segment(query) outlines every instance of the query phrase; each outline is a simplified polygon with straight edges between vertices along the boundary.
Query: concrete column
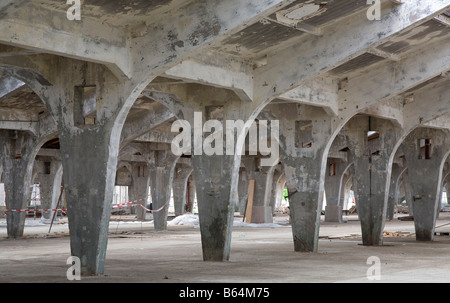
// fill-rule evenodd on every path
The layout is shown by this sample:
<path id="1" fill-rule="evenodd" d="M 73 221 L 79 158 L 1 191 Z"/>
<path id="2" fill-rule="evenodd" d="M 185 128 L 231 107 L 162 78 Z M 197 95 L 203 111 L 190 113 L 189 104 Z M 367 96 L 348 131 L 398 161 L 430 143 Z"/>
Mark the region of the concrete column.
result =
<path id="1" fill-rule="evenodd" d="M 408 165 L 408 181 L 411 187 L 413 200 L 414 222 L 417 241 L 432 241 L 434 238 L 434 232 L 438 207 L 440 200 L 440 188 L 442 177 L 443 166 L 449 155 L 448 146 L 449 146 L 448 133 L 442 130 L 423 128 L 417 128 L 408 135 L 404 142 L 404 149 L 406 161 Z"/>
<path id="2" fill-rule="evenodd" d="M 406 202 L 408 206 L 408 211 L 410 216 L 414 216 L 413 203 L 413 192 L 411 187 L 411 183 L 409 181 L 408 168 L 407 168 L 402 177 L 402 181 L 404 189 Z"/>
<path id="3" fill-rule="evenodd" d="M 187 204 L 186 211 L 189 212 L 193 212 L 194 203 L 196 198 L 196 192 L 195 179 L 193 174 L 192 173 L 188 179 L 187 190 L 188 193 L 187 194 L 188 200 L 186 206 Z"/>
<path id="4" fill-rule="evenodd" d="M 183 98 L 183 102 L 169 96 L 164 96 L 152 93 L 152 97 L 162 102 L 182 119 L 190 125 L 190 131 L 186 132 L 187 128 L 183 127 L 183 132 L 188 133 L 188 140 L 191 140 L 190 150 L 182 152 L 191 155 L 195 178 L 196 195 L 198 208 L 203 256 L 204 261 L 223 261 L 229 259 L 232 227 L 235 206 L 238 202 L 238 176 L 240 164 L 240 154 L 235 150 L 242 150 L 246 133 L 244 129 L 235 131 L 233 138 L 225 138 L 226 121 L 241 121 L 248 124 L 252 122 L 254 117 L 249 120 L 250 115 L 255 111 L 254 104 L 244 102 L 232 91 L 209 86 L 189 85 L 189 90 L 181 90 L 177 92 L 179 98 Z"/>
<path id="5" fill-rule="evenodd" d="M 157 150 L 152 152 L 150 168 L 150 185 L 152 201 L 152 211 L 155 230 L 160 231 L 167 230 L 167 220 L 169 204 L 171 197 L 175 166 L 179 157 L 174 155 L 170 150 Z"/>
<path id="6" fill-rule="evenodd" d="M 229 259 L 232 227 L 235 206 L 238 202 L 238 176 L 242 152 L 245 146 L 245 139 L 248 129 L 261 109 L 261 103 L 243 101 L 232 91 L 215 87 L 192 84 L 186 90 L 172 91 L 170 95 L 152 93 L 151 97 L 162 102 L 191 126 L 188 133 L 186 127 L 181 127 L 183 131 L 182 138 L 187 133 L 191 143 L 189 151 L 182 151 L 191 155 L 194 170 L 203 254 L 203 260 L 208 261 L 223 261 Z M 175 92 L 182 101 L 172 96 Z M 253 137 L 259 137 L 261 133 Z M 267 161 L 273 161 L 272 157 Z"/>
<path id="7" fill-rule="evenodd" d="M 342 209 L 344 210 L 348 210 L 349 209 L 348 204 L 350 193 L 351 188 L 352 190 L 353 182 L 353 174 L 351 173 L 349 173 L 344 175 L 341 192 L 341 198 L 340 196 L 341 201 L 340 204 L 342 205 Z"/>
<path id="8" fill-rule="evenodd" d="M 52 209 L 56 208 L 59 199 L 61 195 L 62 187 L 61 189 L 62 181 L 62 164 L 60 160 L 52 159 L 44 159 L 40 161 L 39 160 L 41 168 L 37 176 L 40 188 L 40 192 L 41 208 L 46 209 Z M 43 212 L 42 221 L 50 223 L 54 215 L 54 211 Z"/>
<path id="9" fill-rule="evenodd" d="M 274 214 L 276 209 L 281 203 L 285 181 L 284 171 L 283 170 L 282 171 L 281 166 L 275 169 L 272 182 L 272 186 L 271 194 L 269 202 L 269 204 L 272 209 L 272 214 Z"/>
<path id="10" fill-rule="evenodd" d="M 350 120 L 346 128 L 346 132 L 349 136 L 350 149 L 353 154 L 355 176 L 354 174 L 355 189 L 355 193 L 359 218 L 361 222 L 362 239 L 363 245 L 382 245 L 382 236 L 386 215 L 387 202 L 391 177 L 392 165 L 390 157 L 399 139 L 399 132 L 390 121 L 367 116 L 357 116 Z"/>
<path id="11" fill-rule="evenodd" d="M 173 182 L 173 194 L 175 213 L 176 216 L 183 215 L 185 212 L 185 208 L 187 196 L 187 187 L 188 179 L 194 169 L 191 167 L 175 166 L 175 172 Z"/>
<path id="12" fill-rule="evenodd" d="M 348 162 L 341 159 L 329 158 L 327 164 L 327 171 L 325 177 L 325 189 L 326 197 L 325 218 L 325 222 L 335 222 L 342 223 L 342 211 L 341 196 L 342 186 L 344 175 L 349 165 Z M 344 153 L 345 158 L 347 153 Z"/>
<path id="13" fill-rule="evenodd" d="M 195 177 L 197 196 L 197 200 L 199 211 L 200 228 L 202 240 L 203 258 L 206 261 L 221 261 L 229 259 L 232 226 L 234 214 L 234 207 L 237 197 L 231 187 L 231 179 L 238 177 L 232 172 L 235 165 L 235 160 L 234 156 L 224 155 L 192 155 Z"/>
<path id="14" fill-rule="evenodd" d="M 128 188 L 128 192 L 129 200 L 131 201 L 140 200 L 135 203 L 143 206 L 147 208 L 147 202 L 149 190 L 150 175 L 147 163 L 132 162 L 132 183 Z M 137 220 L 144 221 L 146 217 L 146 210 L 140 206 L 136 206 L 135 209 Z"/>
<path id="15" fill-rule="evenodd" d="M 5 202 L 5 198 L 4 181 L 3 166 L 1 158 L 1 152 L 0 155 L 0 204 L 2 204 Z M 5 216 L 5 214 L 4 213 L 0 213 L 0 217 L 4 218 Z"/>
<path id="16" fill-rule="evenodd" d="M 399 165 L 394 163 L 392 169 L 391 179 L 390 182 L 388 202 L 387 206 L 386 219 L 391 220 L 394 218 L 394 214 L 395 206 L 398 204 L 398 200 L 400 195 L 400 183 L 402 182 L 402 178 L 401 178 L 406 169 L 405 167 Z"/>
<path id="17" fill-rule="evenodd" d="M 134 77 L 130 80 L 122 78 L 118 79 L 106 66 L 64 58 L 60 58 L 48 63 L 52 65 L 51 73 L 46 74 L 51 85 L 40 85 L 30 80 L 46 105 L 56 123 L 59 136 L 65 193 L 70 234 L 71 255 L 81 259 L 81 276 L 103 274 L 108 237 L 109 222 L 113 197 L 120 142 L 120 135 L 129 110 L 139 93 L 137 88 L 139 77 Z"/>
<path id="18" fill-rule="evenodd" d="M 245 213 L 247 200 L 248 198 L 248 194 L 249 178 L 246 169 L 241 167 L 239 171 L 238 195 L 238 199 L 239 199 L 238 203 L 239 207 L 239 211 L 240 215 L 244 215 Z"/>
<path id="19" fill-rule="evenodd" d="M 272 208 L 270 202 L 272 187 L 273 175 L 275 166 L 265 167 L 258 166 L 260 159 L 256 157 L 243 157 L 241 161 L 245 163 L 246 168 L 249 175 L 249 179 L 255 181 L 255 186 L 253 200 L 253 204 L 251 218 L 251 223 L 273 223 Z"/>
<path id="20" fill-rule="evenodd" d="M 110 143 L 113 129 L 104 127 L 94 129 L 88 129 L 78 133 L 69 134 L 65 133 L 60 134 L 61 144 L 61 150 L 63 163 L 65 192 L 67 201 L 67 211 L 71 241 L 71 255 L 80 257 L 83 276 L 103 273 L 106 250 L 110 216 L 113 197 L 116 168 L 117 163 L 118 145 L 112 147 Z"/>
<path id="21" fill-rule="evenodd" d="M 6 209 L 25 209 L 29 204 L 31 197 L 30 187 L 32 182 L 32 177 L 33 163 L 37 152 L 39 148 L 35 137 L 25 132 L 16 131 L 0 130 L 0 150 L 3 167 Z M 26 216 L 25 212 L 7 212 L 6 216 L 7 222 L 7 235 L 11 238 L 20 238 L 23 236 L 25 220 Z"/>
<path id="22" fill-rule="evenodd" d="M 286 177 L 286 183 L 288 191 L 293 238 L 295 251 L 309 251 L 316 252 L 318 247 L 318 240 L 321 212 L 324 194 L 324 182 L 326 167 L 326 148 L 331 138 L 332 125 L 330 117 L 321 109 L 303 105 L 288 105 L 283 107 L 283 111 L 279 116 L 284 118 L 280 120 L 280 144 L 282 148 L 282 161 Z"/>

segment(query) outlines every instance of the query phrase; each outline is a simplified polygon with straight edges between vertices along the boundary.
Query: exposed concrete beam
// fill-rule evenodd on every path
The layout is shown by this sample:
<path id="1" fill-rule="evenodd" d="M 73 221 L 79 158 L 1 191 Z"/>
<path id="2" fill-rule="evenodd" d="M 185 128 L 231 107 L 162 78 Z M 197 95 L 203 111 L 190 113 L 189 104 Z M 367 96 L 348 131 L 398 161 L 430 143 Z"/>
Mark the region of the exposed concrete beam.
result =
<path id="1" fill-rule="evenodd" d="M 393 98 L 384 100 L 373 105 L 361 112 L 374 117 L 384 118 L 392 121 L 400 126 L 403 126 L 403 102 L 402 98 L 398 97 Z"/>
<path id="2" fill-rule="evenodd" d="M 148 27 L 140 37 L 136 37 L 131 41 L 133 64 L 135 70 L 146 74 L 149 70 L 156 71 L 164 71 L 178 64 L 184 55 L 188 53 L 192 56 L 201 53 L 206 47 L 218 44 L 231 35 L 269 15 L 295 1 L 291 0 L 237 0 L 221 1 L 216 0 L 212 1 L 195 1 L 185 6 L 172 11 L 166 23 Z"/>
<path id="3" fill-rule="evenodd" d="M 331 115 L 336 116 L 339 114 L 338 107 L 338 86 L 336 82 L 331 79 L 323 78 L 318 78 L 307 81 L 303 84 L 287 92 L 280 95 L 278 99 L 315 106 L 323 107 L 326 112 Z"/>
<path id="4" fill-rule="evenodd" d="M 349 146 L 348 139 L 345 135 L 341 134 L 339 135 L 337 135 L 332 144 L 330 148 L 329 153 L 336 153 L 341 151 Z"/>
<path id="5" fill-rule="evenodd" d="M 123 154 L 119 155 L 119 157 L 120 161 L 135 162 L 142 163 L 146 163 L 147 161 L 147 159 L 142 155 L 136 155 L 128 153 L 124 153 L 126 154 L 121 155 Z"/>
<path id="6" fill-rule="evenodd" d="M 437 117 L 434 119 L 427 122 L 423 123 L 424 126 L 432 128 L 446 129 L 450 130 L 450 113 L 447 112 L 441 116 Z"/>
<path id="7" fill-rule="evenodd" d="M 267 17 L 263 19 L 265 19 L 269 21 L 269 22 L 273 22 L 284 26 L 296 29 L 300 31 L 308 33 L 313 35 L 320 36 L 322 35 L 322 31 L 321 28 L 314 26 L 308 24 L 303 22 L 295 24 L 290 24 L 283 22 L 277 20 L 269 17 Z"/>
<path id="8" fill-rule="evenodd" d="M 39 131 L 39 123 L 37 122 L 16 121 L 15 121 L 0 121 L 0 129 L 11 130 L 16 130 L 25 131 L 30 133 L 34 136 L 38 136 L 37 135 Z"/>
<path id="9" fill-rule="evenodd" d="M 7 77 L 0 79 L 0 98 L 1 98 L 18 89 L 24 86 L 26 84 L 25 83 L 21 81 L 11 77 Z"/>
<path id="10" fill-rule="evenodd" d="M 104 64 L 109 67 L 117 77 L 130 76 L 131 71 L 127 41 L 125 32 L 119 29 L 84 16 L 82 21 L 76 22 L 68 20 L 65 12 L 60 12 L 47 9 L 36 3 L 30 2 L 25 9 L 15 11 L 3 18 L 0 24 L 0 43 L 31 50 L 53 54 Z"/>
<path id="11" fill-rule="evenodd" d="M 53 133 L 55 137 L 58 136 L 58 130 L 56 122 L 50 114 L 46 114 L 45 116 L 41 116 L 39 122 L 39 136 L 43 137 L 47 137 L 51 135 Z"/>
<path id="12" fill-rule="evenodd" d="M 390 53 L 380 50 L 376 48 L 369 48 L 367 52 L 374 55 L 393 61 L 400 61 L 400 56 Z"/>
<path id="13" fill-rule="evenodd" d="M 435 16 L 435 20 L 443 24 L 448 27 L 450 27 L 450 17 L 448 15 L 442 14 L 440 15 L 436 17 Z"/>
<path id="14" fill-rule="evenodd" d="M 0 45 L 0 58 L 4 57 L 15 56 L 35 55 L 40 53 L 40 51 L 30 50 L 12 46 L 6 45 Z"/>
<path id="15" fill-rule="evenodd" d="M 134 117 L 125 123 L 121 135 L 121 145 L 127 144 L 129 142 L 147 133 L 170 119 L 174 117 L 174 114 L 164 106 L 160 104 L 155 102 L 152 109 L 143 113 L 136 117 Z"/>
<path id="16" fill-rule="evenodd" d="M 157 130 L 153 130 L 135 139 L 136 142 L 153 142 L 168 143 L 172 143 L 177 134 L 169 132 Z"/>
<path id="17" fill-rule="evenodd" d="M 39 120 L 38 114 L 33 113 L 29 112 L 29 111 L 3 107 L 0 111 L 0 121 L 15 121 L 34 122 L 38 122 Z"/>
<path id="18" fill-rule="evenodd" d="M 414 93 L 414 101 L 404 105 L 403 109 L 406 129 L 412 129 L 418 125 L 425 124 L 430 127 L 447 129 L 450 128 L 450 120 L 446 120 L 450 111 L 450 93 L 449 82 L 447 81 L 434 87 L 428 86 Z"/>
<path id="19" fill-rule="evenodd" d="M 197 59 L 192 59 L 186 60 L 170 69 L 165 73 L 168 77 L 193 82 L 231 89 L 244 101 L 252 101 L 253 97 L 253 82 L 252 69 L 250 63 L 246 63 L 230 57 L 213 53 L 214 54 L 203 54 L 202 57 L 201 62 Z"/>
<path id="20" fill-rule="evenodd" d="M 316 75 L 324 73 L 341 64 L 388 40 L 392 36 L 428 21 L 436 15 L 448 10 L 450 6 L 450 0 L 427 1 L 413 0 L 405 3 L 394 8 L 382 17 L 381 21 L 368 21 L 365 11 L 354 15 L 353 22 L 345 22 L 340 25 L 324 30 L 323 36 L 304 39 L 293 45 L 275 51 L 268 55 L 267 65 L 255 70 L 254 91 L 255 100 L 262 102 L 272 99 L 301 84 L 301 82 Z"/>
<path id="21" fill-rule="evenodd" d="M 342 160 L 346 162 L 348 161 L 348 156 L 347 152 L 340 151 L 336 151 L 334 152 L 329 152 L 328 154 L 328 158 L 338 159 Z"/>
<path id="22" fill-rule="evenodd" d="M 59 149 L 55 149 L 41 148 L 37 154 L 37 156 L 47 157 L 51 157 L 59 160 L 60 158 L 60 151 Z"/>
<path id="23" fill-rule="evenodd" d="M 450 41 L 444 39 L 435 44 L 426 46 L 424 49 L 416 51 L 398 62 L 387 62 L 379 65 L 354 78 L 348 79 L 348 83 L 345 88 L 339 91 L 339 103 L 340 117 L 344 118 L 347 114 L 352 115 L 356 112 L 360 112 L 378 102 L 389 99 L 441 74 L 441 73 L 450 69 Z M 406 122 L 406 117 L 404 117 L 404 122 Z"/>

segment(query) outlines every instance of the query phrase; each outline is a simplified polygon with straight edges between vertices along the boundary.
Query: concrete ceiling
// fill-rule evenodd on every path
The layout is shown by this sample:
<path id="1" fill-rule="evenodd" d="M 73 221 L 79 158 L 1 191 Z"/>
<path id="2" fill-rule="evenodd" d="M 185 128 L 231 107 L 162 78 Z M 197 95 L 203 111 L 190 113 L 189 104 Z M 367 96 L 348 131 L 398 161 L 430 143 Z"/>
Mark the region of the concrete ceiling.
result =
<path id="1" fill-rule="evenodd" d="M 312 40 L 319 41 L 325 33 L 332 31 L 339 25 L 344 24 L 356 14 L 367 10 L 366 0 L 347 0 L 309 1 L 305 6 L 305 0 L 299 1 L 288 1 L 275 12 L 258 18 L 247 24 L 243 24 L 239 30 L 227 35 L 218 43 L 212 43 L 199 54 L 192 55 L 195 60 L 208 57 L 220 62 L 227 60 L 240 63 L 239 68 L 250 74 L 259 68 L 265 66 L 267 58 L 290 46 L 307 44 Z M 371 48 L 354 56 L 350 56 L 325 73 L 327 77 L 338 80 L 357 77 L 366 71 L 386 62 L 394 64 L 411 54 L 418 52 L 429 46 L 438 47 L 441 41 L 448 41 L 450 34 L 450 27 L 436 18 L 431 18 L 418 26 L 408 27 Z M 106 24 L 112 28 L 119 29 L 118 33 L 124 33 L 124 37 L 130 37 L 135 32 L 169 18 L 172 12 L 192 3 L 194 1 L 176 0 L 167 0 L 149 1 L 141 0 L 131 1 L 85 0 L 83 4 L 83 17 L 96 24 Z M 56 17 L 66 13 L 67 5 L 64 1 L 43 0 L 39 1 L 20 1 L 0 7 L 0 12 L 13 20 L 24 12 L 32 10 L 35 17 L 40 18 L 45 14 L 51 25 L 56 23 Z M 24 86 L 10 92 L 0 98 L 0 107 L 36 113 L 41 113 L 47 111 L 44 105 L 30 88 Z M 48 53 L 45 49 L 38 49 L 33 45 L 25 45 L 17 46 L 4 40 L 0 45 L 0 58 L 11 57 L 18 59 Z M 130 111 L 129 120 L 152 109 L 153 100 L 141 95 Z M 163 74 L 153 80 L 152 84 L 166 83 L 173 86 L 199 81 Z M 407 89 L 406 94 L 439 81 L 446 81 L 446 77 L 440 75 L 423 82 L 418 83 L 416 87 Z M 383 1 L 383 8 L 387 11 L 398 6 L 395 1 Z M 310 6 L 309 15 L 303 15 L 306 5 Z M 59 28 L 69 31 L 71 30 L 61 25 Z M 56 56 L 65 56 L 63 53 Z"/>

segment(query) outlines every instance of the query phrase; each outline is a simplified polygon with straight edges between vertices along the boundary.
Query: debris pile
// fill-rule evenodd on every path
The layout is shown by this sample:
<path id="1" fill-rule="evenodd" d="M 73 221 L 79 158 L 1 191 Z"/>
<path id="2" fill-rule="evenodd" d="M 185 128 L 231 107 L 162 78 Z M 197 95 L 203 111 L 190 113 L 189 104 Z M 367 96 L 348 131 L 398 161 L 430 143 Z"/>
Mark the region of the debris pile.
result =
<path id="1" fill-rule="evenodd" d="M 352 206 L 348 211 L 349 214 L 352 214 L 357 212 L 356 206 Z"/>
<path id="2" fill-rule="evenodd" d="M 394 213 L 409 214 L 409 207 L 407 206 L 400 205 L 396 205 L 394 211 Z"/>
<path id="3" fill-rule="evenodd" d="M 406 232 L 398 231 L 392 232 L 388 231 L 384 231 L 383 233 L 383 237 L 408 237 L 412 235 L 410 232 Z"/>
<path id="4" fill-rule="evenodd" d="M 403 217 L 398 217 L 398 220 L 403 221 L 414 221 L 414 217 L 412 216 L 401 216 Z"/>

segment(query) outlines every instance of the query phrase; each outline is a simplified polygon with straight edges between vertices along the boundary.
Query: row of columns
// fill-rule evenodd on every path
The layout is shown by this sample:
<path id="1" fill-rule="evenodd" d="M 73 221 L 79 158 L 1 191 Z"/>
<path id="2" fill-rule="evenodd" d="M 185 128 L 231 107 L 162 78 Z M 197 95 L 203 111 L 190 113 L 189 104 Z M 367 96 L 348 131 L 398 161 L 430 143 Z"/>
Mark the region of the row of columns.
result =
<path id="1" fill-rule="evenodd" d="M 445 180 L 449 177 L 447 159 L 447 133 L 441 130 L 424 128 L 417 129 L 404 138 L 401 148 L 399 148 L 400 133 L 391 122 L 366 116 L 358 116 L 351 120 L 343 132 L 348 139 L 346 156 L 327 157 L 325 175 L 320 167 L 323 145 L 302 147 L 289 150 L 289 142 L 283 142 L 284 154 L 282 164 L 266 167 L 258 165 L 260 157 L 242 156 L 239 177 L 238 199 L 230 207 L 242 211 L 248 195 L 246 191 L 250 179 L 255 181 L 254 200 L 252 218 L 253 223 L 271 223 L 275 204 L 286 183 L 289 191 L 294 244 L 295 250 L 317 250 L 317 234 L 323 191 L 327 193 L 326 221 L 342 222 L 343 201 L 347 201 L 343 192 L 348 192 L 349 184 L 354 187 L 364 245 L 381 245 L 385 218 L 392 218 L 393 207 L 398 199 L 401 185 L 414 214 L 417 240 L 433 240 L 435 222 L 438 212 L 438 203 Z M 22 132 L 2 131 L 2 164 L 8 208 L 24 208 L 29 200 L 33 166 L 38 172 L 43 208 L 54 208 L 61 192 L 62 166 L 60 159 L 40 158 L 38 162 L 33 160 L 35 141 Z M 167 212 L 171 189 L 173 185 L 176 216 L 183 214 L 189 180 L 194 170 L 193 166 L 176 165 L 179 158 L 167 150 L 151 150 L 146 153 L 147 163 L 131 163 L 132 181 L 129 188 L 129 199 L 134 200 L 146 198 L 149 186 L 158 190 L 152 191 L 153 210 L 158 210 L 154 214 L 155 230 L 167 230 Z M 24 215 L 19 213 L 8 213 L 8 236 L 19 237 L 23 234 Z M 393 163 L 392 155 L 396 147 L 401 155 L 401 162 Z M 145 220 L 145 210 L 137 207 L 137 218 Z M 296 125 L 284 125 L 286 131 L 296 129 Z M 203 192 L 209 196 L 218 195 L 211 189 Z M 202 170 L 210 166 L 198 165 Z M 411 170 L 405 169 L 412 162 Z M 48 220 L 52 214 L 44 214 Z M 228 170 L 221 167 L 220 173 Z M 189 192 L 195 190 L 189 186 Z M 147 205 L 144 199 L 141 204 Z"/>
<path id="2" fill-rule="evenodd" d="M 447 134 L 442 130 L 421 129 L 408 133 L 388 121 L 362 116 L 355 116 L 343 131 L 347 136 L 354 169 L 353 180 L 364 245 L 381 245 L 389 193 L 387 189 L 392 176 L 393 155 L 403 141 L 405 162 L 414 164 L 414 169 L 408 170 L 408 179 L 411 186 L 417 238 L 421 240 L 432 240 L 437 210 L 436 202 L 439 194 L 445 160 L 448 155 Z M 111 124 L 120 107 L 124 87 L 118 86 L 113 81 L 97 91 L 99 100 L 111 98 L 118 102 L 116 110 L 111 110 L 114 106 L 98 108 L 98 124 L 74 125 L 68 114 L 72 109 L 62 109 L 55 104 L 69 89 L 56 90 L 52 98 L 44 94 L 55 116 L 59 116 L 59 136 L 61 144 L 61 159 L 68 211 L 72 255 L 81 256 L 83 274 L 97 274 L 103 272 L 107 242 L 107 236 L 114 183 L 119 155 L 118 128 Z M 294 249 L 298 251 L 317 251 L 320 216 L 325 189 L 328 153 L 336 132 L 336 120 L 324 112 L 304 105 L 294 105 L 292 109 L 281 113 L 279 142 L 281 151 L 280 161 L 282 165 L 289 196 Z M 235 208 L 239 203 L 239 171 L 242 163 L 248 166 L 248 177 L 258 181 L 252 217 L 261 222 L 271 220 L 272 208 L 269 201 L 273 195 L 273 187 L 275 166 L 259 167 L 254 159 L 243 159 L 234 155 L 211 155 L 194 153 L 191 157 L 195 178 L 204 260 L 220 261 L 229 259 L 232 224 Z M 23 208 L 29 199 L 33 162 L 38 150 L 43 143 L 43 138 L 32 136 L 25 132 L 1 131 L 2 151 L 2 160 L 8 208 Z M 175 174 L 175 167 L 178 157 L 167 150 L 151 150 L 143 148 L 141 152 L 147 162 L 150 186 L 159 190 L 152 192 L 155 229 L 162 230 L 167 229 L 167 210 L 170 191 L 166 185 L 179 178 L 184 180 L 187 173 Z M 222 106 L 222 120 L 235 120 L 252 121 L 255 110 L 251 104 L 243 103 L 233 95 L 222 92 L 227 103 Z M 193 112 L 198 110 L 205 120 L 210 119 L 209 108 L 218 104 L 198 103 L 186 97 L 186 106 L 172 111 L 183 115 L 194 126 Z M 24 213 L 7 213 L 8 235 L 19 238 L 23 233 Z M 209 95 L 217 92 L 203 88 L 192 94 L 203 100 L 216 100 Z M 144 181 L 129 191 L 136 197 L 140 189 L 148 185 Z M 376 129 L 378 136 L 369 141 L 368 133 Z M 429 138 L 433 140 L 433 149 L 429 149 Z M 74 79 L 66 79 L 69 84 Z M 236 143 L 236 148 L 243 146 Z"/>
<path id="3" fill-rule="evenodd" d="M 163 230 L 167 228 L 167 212 L 170 195 L 173 189 L 175 211 L 176 215 L 181 215 L 188 211 L 192 211 L 192 205 L 186 205 L 188 190 L 190 196 L 189 201 L 193 201 L 195 193 L 195 183 L 192 174 L 193 169 L 188 160 L 177 164 L 178 157 L 170 157 L 170 153 L 165 151 L 153 152 L 153 156 L 163 155 L 168 158 L 155 158 L 152 166 L 142 162 L 134 162 L 126 163 L 126 174 L 129 174 L 129 182 L 124 180 L 118 172 L 115 184 L 128 186 L 128 201 L 135 201 L 146 208 L 149 187 L 154 189 L 152 193 L 153 209 L 162 209 L 159 211 L 155 211 L 154 215 L 157 219 L 154 226 L 158 230 Z M 39 184 L 40 192 L 40 209 L 55 209 L 62 198 L 63 188 L 62 176 L 63 176 L 61 160 L 53 157 L 37 156 L 33 162 L 31 184 Z M 8 181 L 11 172 L 7 169 L 2 179 L 6 179 L 7 201 L 7 209 L 24 209 L 28 204 L 31 194 L 30 190 L 24 191 Z M 20 207 L 14 207 L 10 202 L 12 198 L 10 192 L 23 192 L 24 205 Z M 135 207 L 137 220 L 145 220 L 146 210 L 141 207 Z M 54 217 L 54 211 L 43 212 L 43 220 L 48 222 Z M 17 232 L 9 233 L 8 236 L 17 238 L 23 236 L 23 228 L 19 228 Z M 17 165 L 12 165 L 13 170 L 20 172 L 22 168 Z M 0 176 L 3 176 L 3 163 L 1 167 Z M 119 165 L 125 165 L 122 160 Z M 17 224 L 9 221 L 13 225 Z M 11 159 L 6 157 L 7 161 Z"/>

